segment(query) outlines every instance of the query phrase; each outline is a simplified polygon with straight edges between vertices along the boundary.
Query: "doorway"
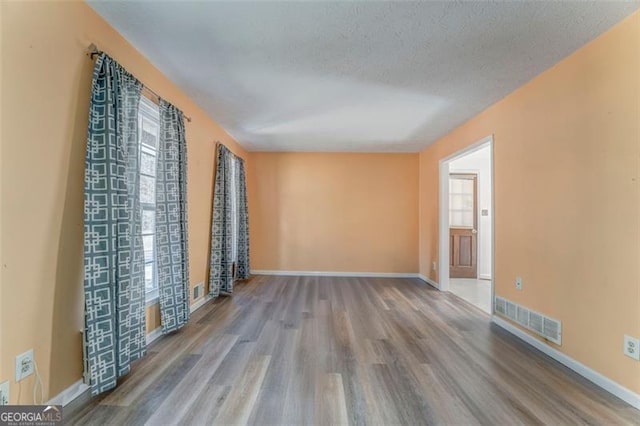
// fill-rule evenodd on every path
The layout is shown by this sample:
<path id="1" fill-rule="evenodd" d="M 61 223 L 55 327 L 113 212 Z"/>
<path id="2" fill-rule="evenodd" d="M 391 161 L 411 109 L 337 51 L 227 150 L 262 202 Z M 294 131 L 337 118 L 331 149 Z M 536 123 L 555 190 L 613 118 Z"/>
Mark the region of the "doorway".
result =
<path id="1" fill-rule="evenodd" d="M 471 303 L 489 314 L 493 313 L 493 264 L 494 224 L 493 173 L 493 137 L 488 137 L 471 146 L 440 161 L 440 210 L 439 214 L 440 228 L 440 262 L 439 286 L 442 291 L 449 291 Z"/>
<path id="2" fill-rule="evenodd" d="M 450 268 L 449 274 L 450 278 L 477 278 L 477 203 L 477 187 L 478 173 L 452 173 L 454 161 L 450 166 L 449 185 L 449 206 Z"/>

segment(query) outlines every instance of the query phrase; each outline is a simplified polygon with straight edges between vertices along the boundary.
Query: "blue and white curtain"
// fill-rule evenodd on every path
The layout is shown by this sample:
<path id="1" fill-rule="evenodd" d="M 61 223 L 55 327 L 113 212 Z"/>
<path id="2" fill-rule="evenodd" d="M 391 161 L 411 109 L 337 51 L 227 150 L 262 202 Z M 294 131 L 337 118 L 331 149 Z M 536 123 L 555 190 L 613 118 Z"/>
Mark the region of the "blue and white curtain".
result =
<path id="1" fill-rule="evenodd" d="M 189 318 L 189 291 L 187 223 L 187 155 L 183 113 L 172 105 L 160 99 L 160 135 L 157 162 L 156 193 L 156 256 L 162 332 L 167 333 L 178 329 L 185 325 Z"/>
<path id="2" fill-rule="evenodd" d="M 115 387 L 117 378 L 129 372 L 130 363 L 144 355 L 146 351 L 145 318 L 145 294 L 139 186 L 138 108 L 142 84 L 107 55 L 101 54 L 96 62 L 93 75 L 89 119 L 85 171 L 84 227 L 85 348 L 92 395 L 97 394 Z"/>
<path id="3" fill-rule="evenodd" d="M 214 186 L 213 212 L 211 236 L 211 249 L 209 287 L 209 293 L 212 297 L 216 297 L 221 293 L 233 293 L 234 279 L 247 279 L 250 273 L 249 258 L 249 238 L 248 215 L 244 161 L 232 153 L 223 144 L 218 144 L 216 172 Z"/>
<path id="4" fill-rule="evenodd" d="M 115 387 L 119 377 L 129 372 L 131 363 L 146 354 L 146 302 L 140 197 L 140 153 L 138 133 L 138 111 L 143 85 L 106 54 L 100 54 L 95 64 L 92 84 L 85 169 L 84 232 L 85 356 L 92 394 L 96 395 Z M 186 145 L 183 113 L 170 104 L 160 99 L 160 132 L 157 160 L 155 246 L 162 330 L 166 333 L 181 328 L 189 320 L 189 278 L 188 274 Z"/>
<path id="5" fill-rule="evenodd" d="M 242 159 L 238 159 L 238 230 L 237 263 L 237 272 L 236 277 L 241 280 L 248 279 L 250 275 L 249 236 L 249 222 L 246 183 L 245 163 Z"/>

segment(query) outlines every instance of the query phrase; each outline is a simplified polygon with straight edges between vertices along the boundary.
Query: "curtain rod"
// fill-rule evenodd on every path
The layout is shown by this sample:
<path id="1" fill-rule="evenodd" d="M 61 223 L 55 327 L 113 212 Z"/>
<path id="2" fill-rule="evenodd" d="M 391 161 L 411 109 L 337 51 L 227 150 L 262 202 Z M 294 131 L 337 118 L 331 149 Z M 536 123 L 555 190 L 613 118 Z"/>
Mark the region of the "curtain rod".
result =
<path id="1" fill-rule="evenodd" d="M 87 51 L 87 56 L 91 58 L 90 59 L 94 60 L 94 56 L 99 55 L 103 53 L 103 51 L 99 50 L 95 44 L 91 43 L 88 48 Z M 159 99 L 161 99 L 161 98 L 157 93 L 147 86 L 143 84 L 144 89 L 145 89 Z M 184 118 L 189 122 L 193 120 L 188 116 L 183 113 Z"/>

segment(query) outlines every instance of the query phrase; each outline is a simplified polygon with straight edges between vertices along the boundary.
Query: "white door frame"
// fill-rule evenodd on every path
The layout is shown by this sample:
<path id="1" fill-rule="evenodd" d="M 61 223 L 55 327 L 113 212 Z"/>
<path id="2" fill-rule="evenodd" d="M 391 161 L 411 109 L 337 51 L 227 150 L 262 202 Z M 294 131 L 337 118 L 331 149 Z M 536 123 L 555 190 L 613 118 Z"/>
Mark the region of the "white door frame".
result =
<path id="1" fill-rule="evenodd" d="M 491 194 L 491 226 L 492 230 L 491 241 L 492 246 L 491 279 L 491 292 L 492 296 L 491 305 L 491 310 L 493 314 L 494 299 L 495 263 L 495 195 L 494 146 L 493 135 L 490 135 L 465 148 L 450 155 L 444 158 L 439 161 L 439 269 L 439 282 L 438 288 L 442 291 L 449 291 L 450 287 L 449 278 L 449 265 L 450 261 L 449 256 L 450 251 L 449 242 L 449 170 L 452 161 L 483 148 L 490 146 Z"/>

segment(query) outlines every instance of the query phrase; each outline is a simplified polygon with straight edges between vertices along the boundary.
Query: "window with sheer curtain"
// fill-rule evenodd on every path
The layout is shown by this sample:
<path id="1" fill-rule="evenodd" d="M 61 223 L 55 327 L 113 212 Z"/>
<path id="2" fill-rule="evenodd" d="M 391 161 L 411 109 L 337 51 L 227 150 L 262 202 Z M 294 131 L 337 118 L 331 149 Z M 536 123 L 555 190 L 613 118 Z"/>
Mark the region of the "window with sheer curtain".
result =
<path id="1" fill-rule="evenodd" d="M 139 128 L 138 134 L 140 150 L 140 201 L 142 221 L 142 235 L 144 251 L 144 269 L 146 298 L 148 303 L 158 299 L 158 288 L 155 247 L 156 186 L 156 170 L 159 133 L 159 110 L 158 105 L 142 95 L 140 102 L 138 117 Z"/>

